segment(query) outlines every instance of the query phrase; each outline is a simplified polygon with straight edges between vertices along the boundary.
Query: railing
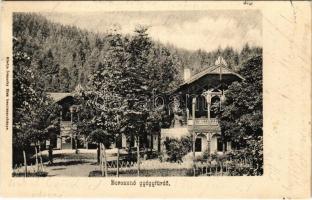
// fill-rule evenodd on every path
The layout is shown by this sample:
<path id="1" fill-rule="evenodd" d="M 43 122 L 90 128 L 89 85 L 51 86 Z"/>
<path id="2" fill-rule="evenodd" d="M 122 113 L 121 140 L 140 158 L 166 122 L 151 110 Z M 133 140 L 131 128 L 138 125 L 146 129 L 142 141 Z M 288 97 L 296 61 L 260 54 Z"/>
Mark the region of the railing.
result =
<path id="1" fill-rule="evenodd" d="M 217 119 L 215 118 L 209 118 L 211 119 L 205 118 L 195 118 L 195 126 L 204 126 L 211 125 L 218 126 L 219 124 Z M 188 126 L 192 126 L 193 124 L 193 119 L 189 119 L 188 122 Z"/>

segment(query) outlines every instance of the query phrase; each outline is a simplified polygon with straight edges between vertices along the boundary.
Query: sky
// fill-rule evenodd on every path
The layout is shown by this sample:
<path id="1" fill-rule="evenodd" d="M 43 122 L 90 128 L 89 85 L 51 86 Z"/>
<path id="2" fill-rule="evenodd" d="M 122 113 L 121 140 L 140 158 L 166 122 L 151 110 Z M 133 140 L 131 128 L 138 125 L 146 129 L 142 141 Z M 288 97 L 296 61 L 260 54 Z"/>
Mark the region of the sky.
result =
<path id="1" fill-rule="evenodd" d="M 196 50 L 200 49 L 208 52 L 216 49 L 220 47 L 224 48 L 228 46 L 233 48 L 239 50 L 247 43 L 252 46 L 262 46 L 262 15 L 260 11 L 256 10 L 211 10 L 207 11 L 130 11 L 108 12 L 62 13 L 41 13 L 52 21 L 67 25 L 73 25 L 86 30 L 96 32 L 106 32 L 114 26 L 120 27 L 120 32 L 124 34 L 132 34 L 136 26 L 140 25 L 149 26 L 148 32 L 151 38 L 166 44 L 172 44 L 177 47 L 189 50 Z"/>

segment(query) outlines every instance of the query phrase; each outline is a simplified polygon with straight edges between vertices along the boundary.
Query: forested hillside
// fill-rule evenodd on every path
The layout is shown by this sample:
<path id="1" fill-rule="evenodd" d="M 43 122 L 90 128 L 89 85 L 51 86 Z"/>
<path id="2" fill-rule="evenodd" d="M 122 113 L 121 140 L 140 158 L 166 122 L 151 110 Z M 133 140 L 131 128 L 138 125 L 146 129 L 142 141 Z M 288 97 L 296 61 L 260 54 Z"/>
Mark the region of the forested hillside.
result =
<path id="1" fill-rule="evenodd" d="M 26 13 L 15 13 L 13 17 L 13 35 L 15 40 L 19 41 L 14 49 L 18 49 L 31 57 L 31 66 L 37 70 L 43 87 L 47 92 L 68 92 L 73 91 L 77 84 L 85 85 L 88 81 L 90 75 L 101 65 L 108 51 L 108 35 L 90 32 L 71 26 L 66 26 L 51 22 L 41 15 Z M 164 80 L 165 87 L 163 92 L 177 86 L 182 80 L 184 67 L 189 67 L 193 74 L 198 72 L 207 67 L 213 65 L 218 56 L 222 55 L 228 64 L 228 67 L 237 70 L 243 60 L 254 54 L 260 54 L 262 49 L 258 47 L 249 47 L 247 43 L 241 52 L 236 51 L 230 47 L 223 49 L 218 49 L 212 52 L 207 52 L 200 50 L 194 52 L 182 49 L 179 49 L 172 45 L 164 45 L 158 42 L 153 42 L 152 47 L 153 51 L 151 51 L 148 57 L 153 59 L 153 67 L 163 66 L 153 71 L 159 73 L 154 76 L 154 78 Z M 175 73 L 167 73 L 168 70 L 177 71 L 176 76 L 167 77 L 165 76 Z M 122 36 L 126 42 L 128 36 Z"/>

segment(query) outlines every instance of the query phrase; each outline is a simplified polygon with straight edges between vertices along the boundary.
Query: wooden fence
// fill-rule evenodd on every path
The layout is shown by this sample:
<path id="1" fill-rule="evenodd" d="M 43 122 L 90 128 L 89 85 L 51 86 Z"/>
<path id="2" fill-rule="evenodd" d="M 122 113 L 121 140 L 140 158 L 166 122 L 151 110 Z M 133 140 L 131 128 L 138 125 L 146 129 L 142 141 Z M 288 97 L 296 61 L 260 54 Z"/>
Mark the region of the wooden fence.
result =
<path id="1" fill-rule="evenodd" d="M 224 176 L 239 175 L 243 175 L 248 172 L 251 168 L 251 164 L 248 163 L 242 160 L 228 161 L 223 161 L 225 162 L 219 161 L 214 161 L 216 160 L 211 161 L 205 160 L 201 160 L 203 161 L 196 161 L 193 170 L 193 175 L 196 176 Z"/>

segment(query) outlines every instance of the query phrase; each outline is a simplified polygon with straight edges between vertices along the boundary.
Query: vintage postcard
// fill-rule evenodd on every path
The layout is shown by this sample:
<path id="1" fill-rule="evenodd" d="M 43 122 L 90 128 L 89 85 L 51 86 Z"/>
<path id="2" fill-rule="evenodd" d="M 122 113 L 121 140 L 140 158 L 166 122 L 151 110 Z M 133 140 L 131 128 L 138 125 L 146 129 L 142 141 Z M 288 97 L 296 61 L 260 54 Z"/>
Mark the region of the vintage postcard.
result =
<path id="1" fill-rule="evenodd" d="M 0 194 L 4 196 L 35 197 L 142 197 L 233 198 L 308 198 L 311 193 L 311 3 L 306 1 L 265 2 L 255 1 L 146 2 L 118 1 L 93 2 L 89 1 L 35 2 L 1 2 L 1 69 Z"/>

